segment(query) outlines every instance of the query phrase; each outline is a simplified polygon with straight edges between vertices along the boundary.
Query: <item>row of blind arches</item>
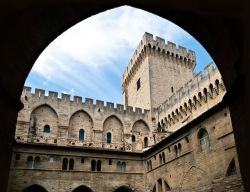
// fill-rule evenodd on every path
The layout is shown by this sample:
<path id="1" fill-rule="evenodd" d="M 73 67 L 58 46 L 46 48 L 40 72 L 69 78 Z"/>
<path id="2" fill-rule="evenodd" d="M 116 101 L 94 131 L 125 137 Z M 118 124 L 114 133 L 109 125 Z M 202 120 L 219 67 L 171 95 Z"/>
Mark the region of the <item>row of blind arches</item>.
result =
<path id="1" fill-rule="evenodd" d="M 180 118 L 182 118 L 188 114 L 188 110 L 190 113 L 194 107 L 195 110 L 198 102 L 200 106 L 203 99 L 206 103 L 208 98 L 208 97 L 212 98 L 214 94 L 218 95 L 220 86 L 222 87 L 223 85 L 217 78 L 214 83 L 214 85 L 211 83 L 210 83 L 208 88 L 204 88 L 203 91 L 203 95 L 202 92 L 199 92 L 197 97 L 195 94 L 193 97 L 193 99 L 194 100 L 190 99 L 178 108 L 176 108 L 176 110 L 169 114 L 165 117 L 159 122 L 158 123 L 158 131 L 160 132 L 168 128 L 174 124 L 179 121 Z"/>

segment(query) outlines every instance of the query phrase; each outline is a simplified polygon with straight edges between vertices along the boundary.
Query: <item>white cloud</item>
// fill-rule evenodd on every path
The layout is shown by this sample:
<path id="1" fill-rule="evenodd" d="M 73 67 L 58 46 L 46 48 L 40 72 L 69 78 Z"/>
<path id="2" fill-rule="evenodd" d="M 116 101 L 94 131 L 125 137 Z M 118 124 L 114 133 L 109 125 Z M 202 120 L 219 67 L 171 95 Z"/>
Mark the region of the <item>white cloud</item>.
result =
<path id="1" fill-rule="evenodd" d="M 114 79 L 119 79 L 126 67 L 132 54 L 131 50 L 134 51 L 145 32 L 149 32 L 157 36 L 163 37 L 167 40 L 176 42 L 180 41 L 184 38 L 189 38 L 187 33 L 174 24 L 157 16 L 141 10 L 126 6 L 107 11 L 91 17 L 79 23 L 71 28 L 55 39 L 39 57 L 34 66 L 31 73 L 35 73 L 47 80 L 42 83 L 47 86 L 50 83 L 66 86 L 72 88 L 70 93 L 85 94 L 90 93 L 92 97 L 111 98 L 108 100 L 117 100 L 121 102 L 121 90 L 120 86 L 114 85 Z M 79 90 L 86 91 L 79 93 Z"/>

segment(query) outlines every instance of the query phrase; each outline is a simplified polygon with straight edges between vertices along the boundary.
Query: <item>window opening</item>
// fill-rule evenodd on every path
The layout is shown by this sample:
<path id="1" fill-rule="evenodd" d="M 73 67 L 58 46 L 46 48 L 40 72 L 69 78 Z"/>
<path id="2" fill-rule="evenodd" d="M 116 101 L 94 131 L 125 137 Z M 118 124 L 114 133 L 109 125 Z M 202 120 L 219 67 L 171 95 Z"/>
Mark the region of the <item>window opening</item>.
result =
<path id="1" fill-rule="evenodd" d="M 137 92 L 139 90 L 141 86 L 140 79 L 141 78 L 139 78 L 136 83 L 137 87 Z"/>
<path id="2" fill-rule="evenodd" d="M 85 133 L 83 129 L 80 129 L 79 132 L 79 141 L 84 141 L 84 133 Z"/>
<path id="3" fill-rule="evenodd" d="M 67 170 L 68 166 L 68 159 L 66 158 L 63 159 L 62 170 Z"/>
<path id="4" fill-rule="evenodd" d="M 71 158 L 69 161 L 69 170 L 73 170 L 74 168 L 74 159 Z"/>
<path id="5" fill-rule="evenodd" d="M 107 143 L 110 144 L 112 143 L 112 135 L 109 131 L 107 134 Z"/>
<path id="6" fill-rule="evenodd" d="M 15 159 L 16 161 L 20 160 L 20 154 L 16 154 Z"/>
<path id="7" fill-rule="evenodd" d="M 112 159 L 109 159 L 109 165 L 112 165 Z"/>
<path id="8" fill-rule="evenodd" d="M 26 168 L 31 169 L 33 168 L 33 157 L 31 156 L 29 156 L 27 157 Z"/>
<path id="9" fill-rule="evenodd" d="M 144 139 L 144 148 L 147 148 L 148 146 L 148 138 L 146 136 Z"/>
<path id="10" fill-rule="evenodd" d="M 208 134 L 206 130 L 202 129 L 199 134 L 199 139 L 201 150 L 202 151 L 208 149 L 210 148 L 208 147 L 210 147 Z"/>
<path id="11" fill-rule="evenodd" d="M 99 159 L 97 162 L 97 171 L 101 171 L 101 161 Z"/>
<path id="12" fill-rule="evenodd" d="M 38 155 L 36 158 L 35 156 L 34 163 L 34 168 L 36 169 L 40 168 L 41 164 L 40 158 Z"/>
<path id="13" fill-rule="evenodd" d="M 50 126 L 49 125 L 45 125 L 44 128 L 44 133 L 50 133 Z"/>
<path id="14" fill-rule="evenodd" d="M 132 135 L 132 142 L 135 142 L 136 140 L 136 139 L 135 135 Z"/>
<path id="15" fill-rule="evenodd" d="M 93 160 L 91 162 L 91 171 L 95 171 L 96 167 L 96 162 L 97 161 Z"/>

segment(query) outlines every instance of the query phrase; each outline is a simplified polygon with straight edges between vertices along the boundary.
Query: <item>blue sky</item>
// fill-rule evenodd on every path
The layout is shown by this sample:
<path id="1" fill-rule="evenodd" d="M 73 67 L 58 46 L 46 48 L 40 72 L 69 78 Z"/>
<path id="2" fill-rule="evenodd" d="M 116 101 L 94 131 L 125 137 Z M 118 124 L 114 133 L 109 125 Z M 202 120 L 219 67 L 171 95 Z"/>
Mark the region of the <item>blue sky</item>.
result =
<path id="1" fill-rule="evenodd" d="M 170 41 L 192 50 L 196 52 L 196 64 L 195 72 L 201 71 L 208 64 L 213 60 L 203 47 L 189 34 L 184 30 L 173 23 L 148 12 L 128 6 L 122 6 L 93 16 L 80 22 L 63 33 L 47 46 L 38 58 L 25 82 L 25 86 L 31 86 L 33 92 L 35 88 L 45 89 L 47 94 L 49 90 L 59 92 L 59 97 L 61 93 L 67 93 L 73 96 L 74 95 L 91 98 L 101 100 L 117 103 L 122 103 L 121 77 L 133 54 L 144 33 L 148 32 L 156 36 L 162 37 L 166 41 Z"/>

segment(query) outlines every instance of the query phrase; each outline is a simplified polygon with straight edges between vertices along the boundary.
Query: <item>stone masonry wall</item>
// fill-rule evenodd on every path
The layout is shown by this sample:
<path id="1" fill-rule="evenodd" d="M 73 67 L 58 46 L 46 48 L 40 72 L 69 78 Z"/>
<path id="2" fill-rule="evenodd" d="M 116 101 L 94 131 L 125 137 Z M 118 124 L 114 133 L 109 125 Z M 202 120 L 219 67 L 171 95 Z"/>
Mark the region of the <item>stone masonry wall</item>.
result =
<path id="1" fill-rule="evenodd" d="M 175 138 L 159 150 L 154 152 L 148 157 L 146 166 L 147 170 L 146 177 L 147 189 L 153 191 L 154 186 L 159 191 L 163 191 L 162 187 L 163 185 L 156 181 L 160 179 L 166 182 L 171 190 L 172 191 L 219 191 L 244 191 L 242 184 L 240 173 L 239 166 L 232 129 L 229 109 L 225 107 L 225 109 L 215 114 L 191 129 L 190 131 L 185 133 L 181 137 Z M 203 129 L 207 130 L 209 142 L 206 149 L 202 149 L 199 134 Z M 233 159 L 235 163 L 236 173 L 232 175 L 227 175 L 228 170 Z M 234 181 L 235 185 L 228 185 L 228 180 Z M 164 153 L 165 160 L 161 159 L 162 154 Z M 151 160 L 151 167 L 148 165 Z"/>
<path id="2" fill-rule="evenodd" d="M 58 94 L 54 92 L 50 92 L 46 96 L 44 90 L 36 89 L 34 94 L 31 92 L 31 88 L 25 86 L 21 99 L 24 104 L 24 109 L 19 112 L 16 133 L 16 140 L 19 142 L 27 142 L 48 143 L 61 146 L 73 145 L 93 147 L 104 147 L 114 149 L 119 149 L 130 151 L 132 150 L 132 130 L 136 125 L 136 121 L 143 122 L 149 129 L 144 133 L 133 133 L 137 138 L 136 142 L 143 143 L 143 138 L 141 138 L 140 134 L 147 135 L 149 142 L 149 146 L 153 144 L 152 134 L 150 128 L 150 115 L 149 111 L 137 108 L 127 107 L 124 109 L 123 105 L 119 105 L 115 108 L 113 103 L 107 102 L 106 107 L 103 101 L 96 101 L 95 105 L 92 99 L 87 99 L 83 103 L 80 97 L 75 96 L 73 102 L 68 95 L 62 94 L 61 98 L 58 98 Z M 112 134 L 112 143 L 107 146 L 106 137 L 108 131 Z M 79 140 L 79 133 L 80 129 L 84 129 L 84 140 Z M 50 125 L 50 133 L 44 132 L 44 125 Z M 141 148 L 133 148 L 136 151 L 142 151 L 141 145 L 136 145 Z"/>

